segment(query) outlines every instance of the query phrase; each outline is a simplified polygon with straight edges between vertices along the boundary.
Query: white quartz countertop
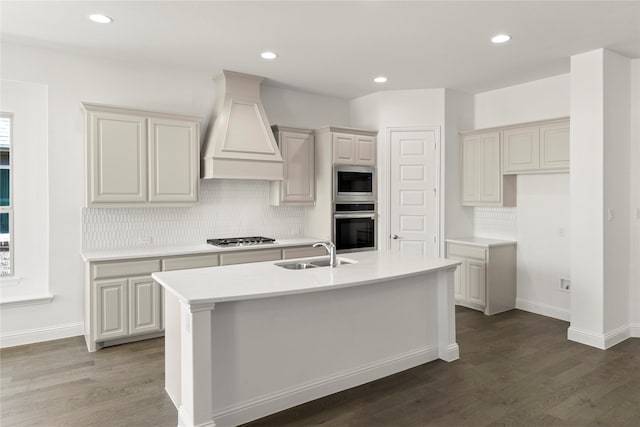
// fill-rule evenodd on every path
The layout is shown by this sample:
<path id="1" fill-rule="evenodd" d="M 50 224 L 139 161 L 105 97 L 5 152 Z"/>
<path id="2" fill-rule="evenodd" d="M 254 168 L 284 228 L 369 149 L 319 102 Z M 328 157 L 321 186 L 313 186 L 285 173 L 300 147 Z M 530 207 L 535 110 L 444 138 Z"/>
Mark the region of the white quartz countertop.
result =
<path id="1" fill-rule="evenodd" d="M 83 260 L 89 262 L 155 257 L 159 257 L 205 253 L 215 253 L 241 251 L 260 249 L 276 249 L 286 247 L 295 246 L 310 245 L 323 239 L 303 237 L 304 238 L 286 239 L 276 239 L 276 243 L 250 246 L 220 247 L 215 246 L 205 243 L 193 245 L 159 246 L 151 246 L 131 248 L 89 251 L 85 251 L 81 253 Z"/>
<path id="2" fill-rule="evenodd" d="M 263 262 L 246 264 L 153 273 L 152 277 L 166 289 L 186 304 L 200 304 L 244 300 L 330 290 L 387 281 L 442 270 L 452 270 L 461 262 L 440 258 L 401 255 L 389 252 L 370 251 L 346 254 L 338 258 L 354 261 L 354 264 L 342 265 L 335 268 L 324 267 L 300 270 L 290 270 L 275 265 L 284 262 L 292 262 L 292 260 Z M 319 258 L 313 257 L 304 260 Z"/>
<path id="3" fill-rule="evenodd" d="M 461 237 L 459 238 L 447 238 L 445 242 L 452 243 L 457 243 L 477 246 L 486 247 L 508 245 L 513 245 L 518 242 L 511 240 L 503 240 L 486 238 L 474 237 Z"/>

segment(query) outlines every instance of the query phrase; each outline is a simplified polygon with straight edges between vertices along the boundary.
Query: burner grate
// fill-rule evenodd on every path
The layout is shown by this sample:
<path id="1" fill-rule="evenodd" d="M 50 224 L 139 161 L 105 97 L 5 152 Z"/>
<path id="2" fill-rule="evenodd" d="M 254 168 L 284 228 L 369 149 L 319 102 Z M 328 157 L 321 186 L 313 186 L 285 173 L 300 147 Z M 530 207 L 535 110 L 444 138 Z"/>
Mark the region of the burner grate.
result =
<path id="1" fill-rule="evenodd" d="M 271 244 L 275 243 L 275 239 L 266 237 L 258 236 L 254 236 L 250 237 L 239 237 L 231 238 L 209 239 L 208 238 L 207 243 L 213 245 L 221 247 L 234 246 L 248 246 L 266 244 Z"/>

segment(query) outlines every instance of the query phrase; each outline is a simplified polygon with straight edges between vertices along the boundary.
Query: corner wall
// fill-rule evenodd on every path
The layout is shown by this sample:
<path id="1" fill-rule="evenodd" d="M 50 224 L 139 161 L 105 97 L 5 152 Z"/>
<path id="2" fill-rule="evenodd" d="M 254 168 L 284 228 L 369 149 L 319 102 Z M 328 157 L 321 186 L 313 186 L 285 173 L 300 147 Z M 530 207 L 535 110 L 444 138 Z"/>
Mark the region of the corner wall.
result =
<path id="1" fill-rule="evenodd" d="M 570 294 L 559 289 L 559 278 L 570 276 L 569 191 L 569 173 L 517 175 L 517 200 L 515 208 L 474 208 L 474 232 L 475 236 L 503 239 L 513 239 L 517 241 L 517 308 L 564 320 L 570 320 Z M 570 110 L 570 74 L 564 74 L 475 95 L 475 111 L 474 128 L 478 129 L 569 116 Z"/>
<path id="2" fill-rule="evenodd" d="M 630 151 L 630 265 L 629 281 L 630 285 L 629 296 L 629 303 L 631 336 L 640 337 L 640 59 L 633 59 L 630 66 L 631 74 L 630 80 L 631 92 L 631 119 L 630 140 L 631 144 Z"/>

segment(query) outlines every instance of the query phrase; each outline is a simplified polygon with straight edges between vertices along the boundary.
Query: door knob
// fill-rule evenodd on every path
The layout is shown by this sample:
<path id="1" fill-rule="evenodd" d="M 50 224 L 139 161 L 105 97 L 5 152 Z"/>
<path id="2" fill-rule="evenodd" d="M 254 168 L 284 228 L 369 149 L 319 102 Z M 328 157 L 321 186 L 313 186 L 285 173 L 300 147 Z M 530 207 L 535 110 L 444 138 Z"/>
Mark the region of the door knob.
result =
<path id="1" fill-rule="evenodd" d="M 393 239 L 398 239 L 399 237 L 399 236 L 395 234 L 393 235 L 392 236 Z"/>

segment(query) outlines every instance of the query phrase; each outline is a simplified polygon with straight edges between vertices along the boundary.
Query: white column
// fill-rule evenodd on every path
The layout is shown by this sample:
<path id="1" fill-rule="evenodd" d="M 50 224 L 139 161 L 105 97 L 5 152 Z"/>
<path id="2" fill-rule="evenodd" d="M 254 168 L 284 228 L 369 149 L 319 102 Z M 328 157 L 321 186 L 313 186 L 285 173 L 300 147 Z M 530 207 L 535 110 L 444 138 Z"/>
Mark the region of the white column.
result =
<path id="1" fill-rule="evenodd" d="M 568 331 L 568 339 L 604 349 L 616 344 L 629 336 L 629 292 L 630 180 L 630 63 L 628 59 L 604 48 L 571 57 L 570 201 L 571 221 L 571 325 Z"/>
<path id="2" fill-rule="evenodd" d="M 459 348 L 456 340 L 455 317 L 454 280 L 455 266 L 453 269 L 437 272 L 437 295 L 438 301 L 437 305 L 438 315 L 438 344 L 439 358 L 445 361 L 450 362 L 459 359 Z"/>
<path id="3" fill-rule="evenodd" d="M 178 414 L 178 427 L 216 427 L 212 417 L 212 351 L 211 324 L 212 314 L 215 304 L 196 304 L 190 305 L 181 303 L 181 402 Z"/>

